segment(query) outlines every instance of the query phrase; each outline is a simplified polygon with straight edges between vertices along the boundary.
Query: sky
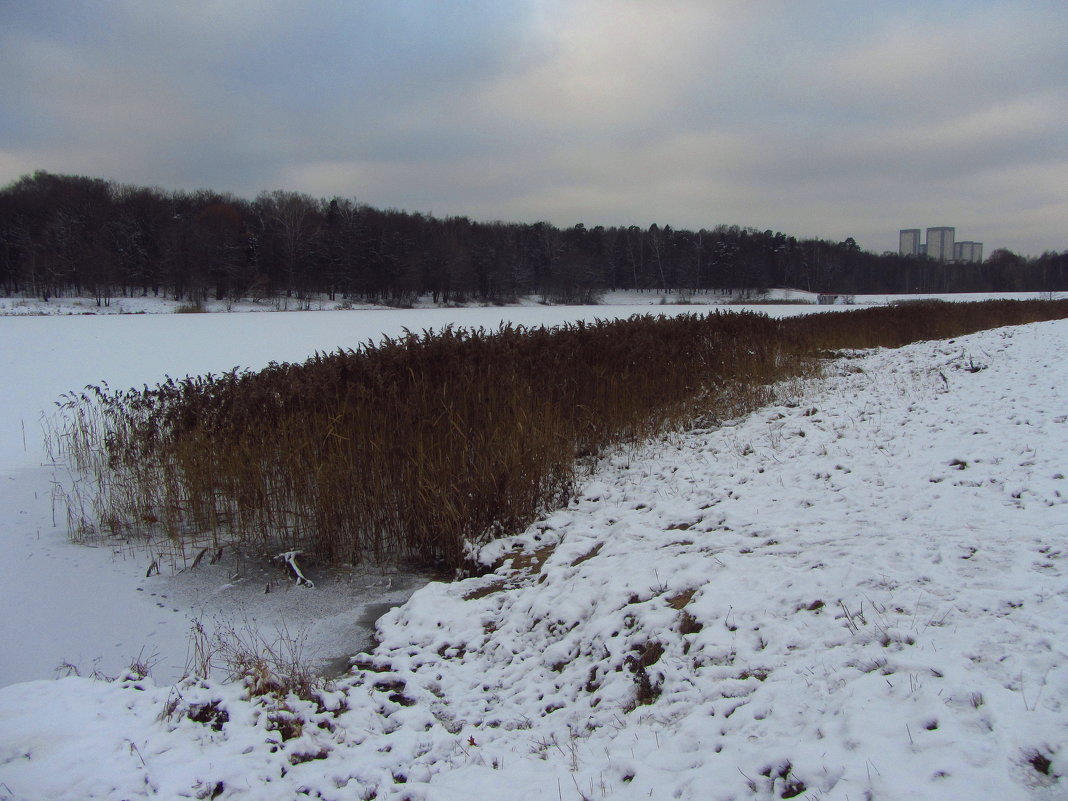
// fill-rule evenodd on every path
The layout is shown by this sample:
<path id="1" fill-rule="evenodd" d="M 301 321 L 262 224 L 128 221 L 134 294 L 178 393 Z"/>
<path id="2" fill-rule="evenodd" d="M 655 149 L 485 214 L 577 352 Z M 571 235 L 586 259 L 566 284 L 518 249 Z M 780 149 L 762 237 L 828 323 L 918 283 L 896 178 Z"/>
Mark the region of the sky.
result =
<path id="1" fill-rule="evenodd" d="M 151 0 L 10 0 L 0 3 L 0 186 L 36 171 L 85 175 L 168 190 L 209 188 L 249 198 L 274 189 L 352 198 L 368 205 L 484 220 L 702 228 L 733 224 L 837 240 L 851 236 L 868 251 L 897 250 L 899 228 L 955 226 L 957 238 L 1031 255 L 1068 249 L 1068 8 L 1064 0 L 867 0 L 396 0 L 184 0 L 180 3 Z"/>

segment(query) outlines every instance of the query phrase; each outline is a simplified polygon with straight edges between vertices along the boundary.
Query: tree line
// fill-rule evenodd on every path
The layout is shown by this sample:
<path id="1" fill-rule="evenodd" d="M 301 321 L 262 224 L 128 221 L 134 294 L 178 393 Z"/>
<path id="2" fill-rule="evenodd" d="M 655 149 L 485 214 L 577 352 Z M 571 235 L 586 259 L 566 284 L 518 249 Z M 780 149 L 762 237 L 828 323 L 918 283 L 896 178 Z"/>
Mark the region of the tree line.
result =
<path id="1" fill-rule="evenodd" d="M 465 217 L 438 218 L 420 213 L 379 209 L 345 198 L 320 199 L 292 191 L 263 192 L 252 201 L 209 190 L 182 192 L 119 184 L 96 178 L 35 172 L 0 190 L 0 292 L 48 298 L 65 295 L 94 296 L 104 305 L 114 296 L 165 295 L 180 300 L 293 298 L 300 302 L 316 296 L 404 305 L 417 296 L 428 295 L 441 304 L 474 301 L 505 303 L 525 295 L 538 295 L 553 303 L 592 302 L 604 291 L 624 289 L 681 292 L 708 292 L 783 287 L 842 294 L 1068 290 L 1068 251 L 1029 258 L 998 249 L 982 264 L 947 264 L 861 250 L 853 240 L 798 239 L 779 232 L 727 225 L 692 231 L 666 225 L 559 228 L 548 223 L 475 222 Z"/>

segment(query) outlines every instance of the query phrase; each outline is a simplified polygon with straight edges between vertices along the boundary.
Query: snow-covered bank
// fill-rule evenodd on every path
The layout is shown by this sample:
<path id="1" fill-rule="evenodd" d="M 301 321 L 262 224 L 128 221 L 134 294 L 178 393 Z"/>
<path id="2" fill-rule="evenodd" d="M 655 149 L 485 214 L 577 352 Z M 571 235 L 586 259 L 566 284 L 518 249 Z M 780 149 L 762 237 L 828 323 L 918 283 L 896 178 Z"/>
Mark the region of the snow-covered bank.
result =
<path id="1" fill-rule="evenodd" d="M 296 797 L 405 799 L 558 798 L 1064 799 L 1068 766 L 1068 507 L 1068 321 L 999 330 L 839 360 L 793 404 L 765 409 L 724 429 L 679 435 L 604 465 L 575 502 L 485 556 L 512 556 L 495 574 L 454 584 L 432 583 L 379 622 L 380 644 L 364 670 L 339 683 L 316 704 L 293 700 L 284 708 L 245 698 L 241 687 L 212 684 L 166 688 L 144 681 L 109 683 L 72 678 L 0 689 L 0 789 L 13 799 L 177 797 L 283 799 Z"/>

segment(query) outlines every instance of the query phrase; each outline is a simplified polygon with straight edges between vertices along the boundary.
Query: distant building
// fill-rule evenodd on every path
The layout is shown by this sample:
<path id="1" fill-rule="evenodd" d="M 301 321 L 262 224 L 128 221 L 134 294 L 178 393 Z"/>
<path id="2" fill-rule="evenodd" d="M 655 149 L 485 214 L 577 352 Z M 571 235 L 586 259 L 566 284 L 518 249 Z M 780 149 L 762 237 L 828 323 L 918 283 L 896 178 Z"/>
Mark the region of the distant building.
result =
<path id="1" fill-rule="evenodd" d="M 955 242 L 955 227 L 930 227 L 926 229 L 926 244 L 920 240 L 921 228 L 899 229 L 899 255 L 906 257 L 926 257 L 942 263 L 978 263 L 983 261 L 983 243 L 972 241 Z"/>
<path id="2" fill-rule="evenodd" d="M 899 235 L 899 255 L 904 256 L 919 256 L 921 245 L 921 229 L 917 228 L 911 229 L 901 229 Z"/>
<path id="3" fill-rule="evenodd" d="M 983 259 L 983 247 L 981 242 L 967 241 L 956 242 L 954 248 L 954 258 L 956 262 L 975 263 L 980 263 Z"/>
<path id="4" fill-rule="evenodd" d="M 927 254 L 928 258 L 942 263 L 954 261 L 955 227 L 928 227 L 927 232 Z"/>

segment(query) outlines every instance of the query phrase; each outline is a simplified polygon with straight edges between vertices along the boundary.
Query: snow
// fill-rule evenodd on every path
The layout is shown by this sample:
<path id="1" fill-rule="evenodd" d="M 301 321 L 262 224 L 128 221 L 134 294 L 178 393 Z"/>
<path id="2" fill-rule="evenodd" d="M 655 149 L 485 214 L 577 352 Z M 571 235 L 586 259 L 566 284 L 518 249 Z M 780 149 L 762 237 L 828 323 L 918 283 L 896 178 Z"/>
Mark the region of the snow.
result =
<path id="1" fill-rule="evenodd" d="M 1068 392 L 1068 321 L 1009 328 L 835 360 L 822 379 L 781 387 L 779 402 L 719 429 L 679 433 L 604 461 L 572 504 L 482 553 L 495 572 L 460 582 L 428 584 L 378 621 L 379 645 L 351 676 L 333 682 L 318 702 L 252 697 L 238 684 L 188 682 L 172 687 L 132 677 L 110 682 L 75 677 L 13 685 L 0 690 L 0 799 L 179 798 L 590 799 L 1064 799 L 1068 756 L 1068 508 Z"/>

